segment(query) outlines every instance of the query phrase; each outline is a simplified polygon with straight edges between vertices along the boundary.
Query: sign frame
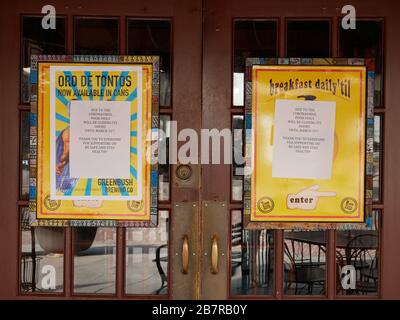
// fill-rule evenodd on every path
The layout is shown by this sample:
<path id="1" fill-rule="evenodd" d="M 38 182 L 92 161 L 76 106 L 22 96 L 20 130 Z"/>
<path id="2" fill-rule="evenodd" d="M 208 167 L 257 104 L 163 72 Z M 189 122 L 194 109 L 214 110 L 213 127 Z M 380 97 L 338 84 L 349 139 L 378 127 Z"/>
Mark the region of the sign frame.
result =
<path id="1" fill-rule="evenodd" d="M 254 211 L 251 201 L 252 189 L 251 178 L 251 174 L 244 175 L 244 225 L 246 229 L 283 229 L 306 230 L 318 230 L 335 229 L 339 230 L 360 229 L 367 229 L 371 227 L 373 218 L 372 205 L 373 144 L 374 114 L 374 101 L 373 93 L 375 72 L 373 59 L 321 58 L 246 58 L 245 87 L 245 148 L 246 166 L 251 168 L 252 162 L 253 142 L 252 137 L 252 124 L 252 101 L 253 95 L 252 70 L 254 65 L 267 66 L 277 66 L 282 65 L 295 67 L 300 66 L 310 67 L 311 66 L 366 66 L 366 81 L 365 88 L 367 96 L 365 100 L 365 135 L 364 148 L 365 146 L 364 165 L 364 221 L 360 222 L 341 222 L 319 221 L 259 221 L 255 221 L 250 217 Z"/>
<path id="2" fill-rule="evenodd" d="M 30 124 L 30 181 L 29 204 L 31 225 L 38 226 L 64 226 L 113 227 L 121 226 L 128 227 L 156 227 L 158 223 L 158 163 L 152 159 L 150 164 L 146 160 L 147 152 L 152 148 L 157 147 L 158 139 L 159 115 L 159 56 L 114 56 L 92 55 L 31 55 L 31 101 Z M 146 187 L 142 187 L 142 193 L 145 197 L 145 203 L 131 200 L 117 200 L 119 209 L 129 214 L 122 219 L 112 215 L 102 217 L 101 213 L 93 218 L 85 217 L 58 218 L 54 217 L 37 217 L 38 202 L 37 188 L 38 160 L 38 99 L 39 86 L 38 75 L 38 68 L 41 63 L 48 64 L 61 64 L 98 67 L 102 65 L 112 67 L 118 66 L 122 68 L 130 66 L 142 66 L 141 70 L 151 71 L 146 77 L 150 89 L 144 93 L 147 100 L 149 111 L 143 110 L 145 118 L 143 123 L 148 125 L 147 130 L 140 130 L 144 132 L 151 132 L 151 141 L 146 141 L 146 136 L 142 136 L 140 143 L 144 143 L 141 149 L 143 170 L 147 182 Z M 152 158 L 157 157 L 156 153 L 152 153 Z M 130 210 L 128 203 L 133 203 Z M 140 182 L 142 186 L 146 182 Z"/>

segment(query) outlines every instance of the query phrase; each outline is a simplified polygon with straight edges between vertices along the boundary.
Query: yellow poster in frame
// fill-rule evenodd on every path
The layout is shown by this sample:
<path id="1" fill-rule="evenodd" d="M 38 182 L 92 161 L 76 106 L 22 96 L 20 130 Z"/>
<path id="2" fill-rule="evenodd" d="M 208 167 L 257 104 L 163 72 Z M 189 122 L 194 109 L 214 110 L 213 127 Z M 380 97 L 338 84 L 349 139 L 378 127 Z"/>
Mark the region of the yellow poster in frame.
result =
<path id="1" fill-rule="evenodd" d="M 74 220 L 85 219 L 108 220 L 149 220 L 151 211 L 150 187 L 151 181 L 151 164 L 145 159 L 151 141 L 146 141 L 146 135 L 152 127 L 152 85 L 153 75 L 152 64 L 99 63 L 40 61 L 37 66 L 37 163 L 36 186 L 36 210 L 38 219 L 61 219 Z"/>
<path id="2" fill-rule="evenodd" d="M 364 222 L 365 186 L 366 84 L 366 66 L 317 66 L 313 65 L 271 66 L 253 65 L 252 70 L 251 149 L 251 190 L 250 221 L 284 222 Z"/>

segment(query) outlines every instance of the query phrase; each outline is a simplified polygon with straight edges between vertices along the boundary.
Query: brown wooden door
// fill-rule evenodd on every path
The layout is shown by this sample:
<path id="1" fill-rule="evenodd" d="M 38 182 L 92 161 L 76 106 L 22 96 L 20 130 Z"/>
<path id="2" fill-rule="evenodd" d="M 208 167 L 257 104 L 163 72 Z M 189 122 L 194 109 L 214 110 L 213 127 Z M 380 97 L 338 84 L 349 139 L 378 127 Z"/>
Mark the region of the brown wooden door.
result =
<path id="1" fill-rule="evenodd" d="M 399 298 L 400 277 L 393 271 L 400 263 L 394 244 L 398 236 L 396 230 L 400 228 L 397 217 L 398 207 L 395 194 L 397 188 L 395 167 L 399 157 L 393 136 L 398 129 L 396 125 L 398 92 L 395 88 L 396 78 L 400 71 L 396 55 L 400 49 L 395 37 L 399 29 L 399 6 L 393 1 L 354 1 L 350 3 L 355 7 L 358 31 L 350 33 L 341 29 L 342 8 L 346 3 L 339 1 L 243 1 L 205 0 L 203 11 L 202 126 L 202 128 L 219 128 L 243 127 L 243 97 L 235 96 L 237 88 L 243 89 L 239 74 L 244 72 L 244 58 L 249 57 L 262 57 L 283 58 L 290 57 L 309 58 L 318 57 L 375 58 L 377 76 L 375 88 L 375 129 L 377 133 L 374 139 L 375 169 L 374 196 L 375 228 L 379 234 L 373 259 L 378 262 L 375 270 L 376 282 L 372 288 L 348 291 L 342 289 L 338 273 L 337 254 L 340 250 L 341 232 L 327 231 L 318 235 L 324 244 L 318 248 L 310 246 L 312 253 L 303 254 L 302 259 L 315 255 L 320 257 L 321 273 L 305 281 L 293 276 L 288 253 L 291 242 L 288 230 L 267 230 L 241 231 L 242 188 L 229 165 L 202 165 L 202 175 L 201 200 L 215 201 L 213 211 L 202 206 L 203 252 L 210 253 L 211 238 L 215 233 L 219 238 L 221 250 L 220 262 L 219 272 L 215 275 L 210 272 L 209 253 L 201 262 L 201 298 L 230 298 L 291 299 L 301 297 L 325 299 L 363 297 Z"/>
<path id="2" fill-rule="evenodd" d="M 164 272 L 169 287 L 160 294 L 127 292 L 127 246 L 134 242 L 129 230 L 120 227 L 110 231 L 113 243 L 115 264 L 112 290 L 103 294 L 79 292 L 79 270 L 76 266 L 75 248 L 76 230 L 70 227 L 64 229 L 60 244 L 63 255 L 61 274 L 62 287 L 56 292 L 26 292 L 21 286 L 21 266 L 23 259 L 24 230 L 20 218 L 28 203 L 23 193 L 22 160 L 20 121 L 29 108 L 21 94 L 21 73 L 23 66 L 23 16 L 41 16 L 42 2 L 17 0 L 3 9 L 1 21 L 1 112 L 1 178 L 6 182 L 1 190 L 0 249 L 2 263 L 0 267 L 0 298 L 50 297 L 54 296 L 67 299 L 83 297 L 125 299 L 147 298 L 200 299 L 248 298 L 269 299 L 286 299 L 314 296 L 321 299 L 343 298 L 337 287 L 336 244 L 337 234 L 333 231 L 324 232 L 324 275 L 316 289 L 299 290 L 299 294 L 287 291 L 288 268 L 285 263 L 285 231 L 263 230 L 243 231 L 241 221 L 243 191 L 240 178 L 232 175 L 232 166 L 228 164 L 207 164 L 187 166 L 171 165 L 163 177 L 168 192 L 160 199 L 159 208 L 169 218 L 168 269 Z M 293 0 L 275 1 L 257 0 L 127 1 L 98 1 L 94 4 L 75 0 L 66 5 L 59 1 L 53 1 L 58 16 L 65 18 L 65 54 L 75 54 L 80 47 L 81 54 L 95 50 L 97 54 L 157 54 L 152 37 L 148 35 L 141 39 L 144 46 L 130 50 L 130 43 L 138 38 L 130 38 L 129 28 L 141 28 L 132 20 L 169 21 L 171 26 L 170 57 L 171 86 L 169 103 L 160 109 L 163 120 L 177 120 L 177 129 L 192 128 L 199 134 L 202 129 L 243 128 L 243 105 L 234 98 L 234 75 L 243 73 L 243 60 L 246 56 L 285 57 L 298 54 L 337 57 L 353 53 L 342 50 L 346 44 L 340 32 L 340 22 L 342 1 Z M 398 33 L 400 29 L 400 9 L 397 2 L 388 0 L 378 2 L 357 0 L 352 2 L 357 10 L 357 17 L 380 23 L 380 31 L 381 87 L 375 113 L 381 125 L 378 139 L 380 164 L 377 196 L 374 206 L 378 216 L 379 248 L 378 283 L 374 291 L 368 295 L 363 292 L 355 295 L 366 297 L 399 298 L 400 277 L 396 271 L 400 268 L 400 260 L 396 247 L 399 237 L 398 172 L 397 167 L 400 157 L 395 138 L 400 134 L 398 127 L 400 91 L 396 89 L 400 73 Z M 116 34 L 108 34 L 110 40 L 105 46 L 95 45 L 101 38 L 77 40 L 76 29 L 81 18 L 107 18 L 117 22 Z M 182 272 L 182 255 L 188 253 L 189 261 L 187 272 Z M 88 23 L 85 29 L 114 28 L 108 24 L 97 25 Z M 321 41 L 305 41 L 302 47 L 302 31 Z M 110 42 L 116 44 L 115 52 L 109 48 Z M 313 24 L 296 24 L 300 21 L 317 23 Z M 367 26 L 365 33 L 375 31 Z"/>

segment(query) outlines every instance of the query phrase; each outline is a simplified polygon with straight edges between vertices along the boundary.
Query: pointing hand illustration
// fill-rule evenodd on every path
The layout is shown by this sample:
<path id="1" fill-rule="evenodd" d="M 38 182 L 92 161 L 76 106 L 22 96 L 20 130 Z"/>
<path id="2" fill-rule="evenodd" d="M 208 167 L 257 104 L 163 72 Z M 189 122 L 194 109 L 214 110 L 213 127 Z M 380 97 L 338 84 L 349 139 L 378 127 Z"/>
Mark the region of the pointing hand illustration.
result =
<path id="1" fill-rule="evenodd" d="M 318 185 L 314 185 L 301 191 L 296 194 L 288 194 L 287 199 L 287 208 L 290 209 L 311 210 L 315 209 L 318 203 L 319 197 L 335 197 L 337 192 L 323 191 L 317 191 L 321 187 Z"/>

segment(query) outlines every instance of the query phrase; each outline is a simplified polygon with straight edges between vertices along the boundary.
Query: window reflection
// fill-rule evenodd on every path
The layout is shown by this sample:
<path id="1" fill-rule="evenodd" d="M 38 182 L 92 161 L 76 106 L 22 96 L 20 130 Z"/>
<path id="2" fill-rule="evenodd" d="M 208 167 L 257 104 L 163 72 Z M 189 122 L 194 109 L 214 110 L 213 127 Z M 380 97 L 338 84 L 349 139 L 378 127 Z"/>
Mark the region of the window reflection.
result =
<path id="1" fill-rule="evenodd" d="M 148 20 L 128 19 L 128 54 L 133 55 L 155 55 L 160 56 L 160 106 L 171 106 L 171 22 L 167 20 Z"/>
<path id="2" fill-rule="evenodd" d="M 244 131 L 244 115 L 233 115 L 232 118 L 233 142 L 233 156 L 232 177 L 231 196 L 233 201 L 241 201 L 243 196 L 243 183 L 244 157 L 243 153 L 244 151 L 243 147 Z"/>
<path id="3" fill-rule="evenodd" d="M 270 58 L 277 57 L 277 22 L 270 20 L 238 20 L 234 22 L 234 55 L 233 94 L 233 106 L 244 106 L 244 75 L 246 58 L 253 57 L 268 57 Z"/>
<path id="4" fill-rule="evenodd" d="M 42 17 L 23 16 L 22 19 L 22 48 L 21 93 L 21 103 L 30 103 L 30 77 L 31 55 L 50 54 L 66 54 L 65 22 L 65 18 L 61 17 L 56 17 L 56 29 L 44 29 L 41 27 Z"/>
<path id="5" fill-rule="evenodd" d="M 284 246 L 284 293 L 287 295 L 325 295 L 326 271 L 326 242 L 325 231 L 285 231 Z"/>
<path id="6" fill-rule="evenodd" d="M 168 201 L 170 198 L 170 176 L 169 155 L 169 148 L 170 130 L 170 126 L 171 116 L 167 115 L 160 115 L 160 128 L 162 132 L 159 137 L 159 141 L 160 145 L 159 152 L 162 152 L 163 149 L 165 149 L 165 164 L 159 163 L 158 170 L 159 168 L 159 201 Z M 161 159 L 160 154 L 158 159 Z"/>
<path id="7" fill-rule="evenodd" d="M 29 196 L 29 164 L 30 142 L 30 134 L 29 111 L 22 111 L 20 115 L 20 200 L 28 200 Z"/>
<path id="8" fill-rule="evenodd" d="M 336 231 L 336 252 L 337 274 L 337 294 L 342 295 L 378 295 L 379 267 L 378 255 L 379 239 L 379 215 L 378 211 L 374 211 L 371 220 L 367 221 L 367 225 L 369 225 L 369 230 Z"/>
<path id="9" fill-rule="evenodd" d="M 379 202 L 381 199 L 381 178 L 380 180 L 381 174 L 381 145 L 382 125 L 381 127 L 382 116 L 378 115 L 374 115 L 374 132 L 373 155 L 373 201 Z"/>
<path id="10" fill-rule="evenodd" d="M 370 21 L 357 19 L 356 25 L 356 29 L 346 29 L 340 28 L 340 51 L 341 57 L 350 58 L 369 58 L 375 60 L 375 88 L 374 101 L 376 106 L 382 106 L 383 90 L 383 29 L 381 21 Z"/>
<path id="11" fill-rule="evenodd" d="M 115 55 L 119 53 L 119 20 L 115 18 L 101 18 L 75 17 L 74 24 L 74 50 L 75 54 L 88 55 Z"/>
<path id="12" fill-rule="evenodd" d="M 24 207 L 20 209 L 21 248 L 20 267 L 20 289 L 22 293 L 32 292 L 41 293 L 59 293 L 63 292 L 63 274 L 64 252 L 64 228 L 58 227 L 31 227 L 30 224 L 35 217 L 31 214 L 28 207 Z"/>
<path id="13" fill-rule="evenodd" d="M 116 228 L 84 227 L 73 227 L 74 271 L 74 292 L 87 294 L 94 293 L 112 294 L 115 293 L 116 257 Z"/>
<path id="14" fill-rule="evenodd" d="M 231 212 L 231 295 L 273 295 L 274 279 L 274 239 L 272 230 L 244 230 L 242 223 L 242 212 L 236 210 Z"/>
<path id="15" fill-rule="evenodd" d="M 309 21 L 289 20 L 287 23 L 287 57 L 306 58 L 323 58 L 330 57 L 330 21 Z"/>
<path id="16" fill-rule="evenodd" d="M 169 211 L 159 211 L 159 223 L 157 228 L 126 228 L 126 281 L 125 288 L 127 294 L 154 294 L 156 295 L 168 293 L 168 247 Z"/>

